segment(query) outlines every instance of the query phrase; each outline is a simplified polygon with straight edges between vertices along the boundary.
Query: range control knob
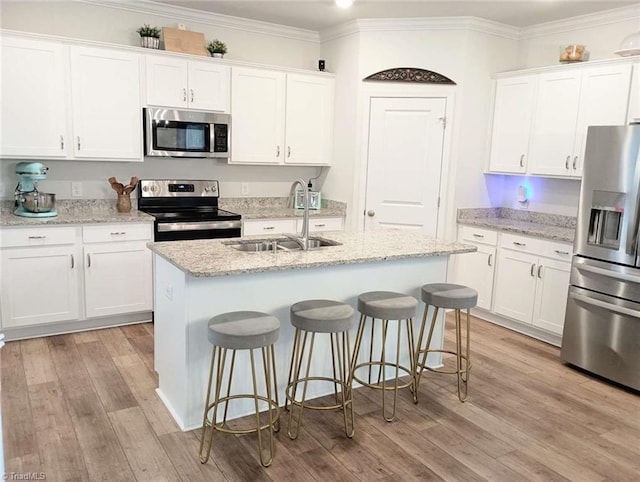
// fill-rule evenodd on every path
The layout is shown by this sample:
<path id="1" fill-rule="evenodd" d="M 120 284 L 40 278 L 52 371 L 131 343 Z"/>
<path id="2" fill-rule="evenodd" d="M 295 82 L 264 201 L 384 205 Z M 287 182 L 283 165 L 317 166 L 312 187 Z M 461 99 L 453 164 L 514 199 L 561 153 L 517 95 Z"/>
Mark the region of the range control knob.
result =
<path id="1" fill-rule="evenodd" d="M 212 187 L 210 188 L 212 193 L 216 192 L 217 190 L 217 185 L 213 184 L 215 185 L 210 186 Z"/>
<path id="2" fill-rule="evenodd" d="M 206 191 L 204 192 L 208 192 L 212 189 L 208 186 L 205 186 L 204 190 Z"/>
<path id="3" fill-rule="evenodd" d="M 146 185 L 145 184 L 142 188 L 143 191 L 146 192 L 149 190 L 148 186 Z"/>
<path id="4" fill-rule="evenodd" d="M 156 185 L 152 185 L 149 187 L 150 191 L 154 192 L 157 191 L 157 187 Z"/>

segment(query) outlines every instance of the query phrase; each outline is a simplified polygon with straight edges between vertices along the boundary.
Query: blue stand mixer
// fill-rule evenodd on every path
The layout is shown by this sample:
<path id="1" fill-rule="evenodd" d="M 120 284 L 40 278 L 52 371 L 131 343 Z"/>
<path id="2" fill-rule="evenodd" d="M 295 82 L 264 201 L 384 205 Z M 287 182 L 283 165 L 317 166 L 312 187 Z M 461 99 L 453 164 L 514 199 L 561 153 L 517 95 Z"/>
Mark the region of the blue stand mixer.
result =
<path id="1" fill-rule="evenodd" d="M 14 214 L 19 216 L 39 218 L 44 217 L 52 217 L 57 216 L 57 212 L 53 210 L 55 206 L 55 194 L 39 192 L 37 188 L 38 181 L 46 179 L 46 175 L 48 168 L 41 163 L 35 162 L 21 162 L 16 165 L 16 175 L 18 179 L 18 184 L 15 190 L 15 203 L 16 207 Z"/>

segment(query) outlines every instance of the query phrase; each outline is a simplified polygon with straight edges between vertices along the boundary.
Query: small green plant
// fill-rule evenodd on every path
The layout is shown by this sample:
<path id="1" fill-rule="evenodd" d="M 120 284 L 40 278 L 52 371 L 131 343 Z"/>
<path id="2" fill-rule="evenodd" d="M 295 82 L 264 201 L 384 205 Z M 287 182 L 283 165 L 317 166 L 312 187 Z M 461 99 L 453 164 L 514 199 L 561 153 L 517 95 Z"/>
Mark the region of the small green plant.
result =
<path id="1" fill-rule="evenodd" d="M 161 33 L 161 29 L 157 27 L 152 27 L 148 24 L 144 24 L 144 25 L 136 30 L 137 33 L 142 37 L 147 37 L 160 38 Z"/>
<path id="2" fill-rule="evenodd" d="M 218 53 L 223 55 L 227 53 L 227 47 L 225 43 L 217 39 L 213 39 L 215 40 L 210 41 L 207 46 L 207 49 L 210 54 Z"/>

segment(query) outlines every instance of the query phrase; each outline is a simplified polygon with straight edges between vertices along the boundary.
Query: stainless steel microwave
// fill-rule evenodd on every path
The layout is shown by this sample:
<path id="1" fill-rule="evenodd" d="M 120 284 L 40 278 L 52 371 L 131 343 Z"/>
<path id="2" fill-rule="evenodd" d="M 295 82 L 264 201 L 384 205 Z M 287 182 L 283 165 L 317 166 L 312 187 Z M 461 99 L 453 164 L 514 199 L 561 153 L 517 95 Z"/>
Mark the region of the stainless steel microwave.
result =
<path id="1" fill-rule="evenodd" d="M 168 109 L 153 107 L 143 108 L 144 140 L 145 156 L 208 158 L 228 158 L 230 153 L 230 115 L 221 113 Z"/>

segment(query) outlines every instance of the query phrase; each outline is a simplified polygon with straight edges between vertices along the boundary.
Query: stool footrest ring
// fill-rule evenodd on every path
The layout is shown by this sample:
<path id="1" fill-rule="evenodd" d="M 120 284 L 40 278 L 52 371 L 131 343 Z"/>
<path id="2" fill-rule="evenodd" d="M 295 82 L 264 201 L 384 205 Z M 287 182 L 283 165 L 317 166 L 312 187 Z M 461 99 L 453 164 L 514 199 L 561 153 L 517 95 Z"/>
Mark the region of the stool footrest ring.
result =
<path id="1" fill-rule="evenodd" d="M 382 362 L 367 362 L 356 365 L 353 371 L 352 379 L 364 386 L 371 388 L 382 390 L 396 390 L 395 381 L 395 377 L 390 379 L 385 380 L 384 388 L 382 382 L 372 383 L 367 382 L 361 379 L 355 374 L 358 369 L 368 367 L 377 366 L 383 368 L 389 367 L 396 368 L 396 365 L 392 363 L 385 363 L 383 366 Z M 398 383 L 397 389 L 406 388 L 413 385 L 413 375 L 410 369 L 401 365 L 397 367 L 402 371 L 403 371 L 406 376 L 412 377 L 410 381 L 405 383 Z"/>
<path id="2" fill-rule="evenodd" d="M 255 426 L 248 428 L 231 429 L 224 426 L 224 422 L 219 424 L 217 423 L 213 423 L 208 417 L 205 423 L 207 427 L 213 427 L 216 431 L 233 434 L 243 434 L 256 433 L 258 430 Z M 274 400 L 269 400 L 267 397 L 261 396 L 256 397 L 261 401 L 269 403 L 270 408 L 261 413 L 275 409 L 275 414 L 272 425 L 276 425 L 279 420 L 280 414 L 280 409 L 278 403 Z M 253 394 L 240 394 L 220 398 L 217 403 L 219 405 L 228 401 L 238 399 L 247 399 L 254 400 L 255 398 Z M 207 414 L 215 407 L 215 403 L 212 403 L 207 406 Z M 259 429 L 264 430 L 269 428 L 270 423 L 265 424 L 260 426 Z"/>

